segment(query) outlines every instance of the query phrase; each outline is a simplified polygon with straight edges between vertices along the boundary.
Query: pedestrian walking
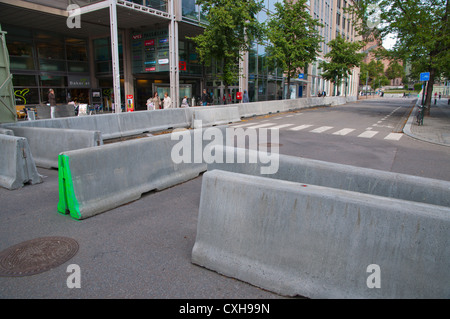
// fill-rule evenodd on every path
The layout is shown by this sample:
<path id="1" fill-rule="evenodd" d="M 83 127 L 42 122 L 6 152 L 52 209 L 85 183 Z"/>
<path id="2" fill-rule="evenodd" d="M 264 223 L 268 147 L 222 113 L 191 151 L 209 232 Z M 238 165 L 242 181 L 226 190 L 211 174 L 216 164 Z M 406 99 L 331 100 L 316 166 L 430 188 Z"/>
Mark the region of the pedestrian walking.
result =
<path id="1" fill-rule="evenodd" d="M 164 93 L 163 108 L 166 109 L 172 108 L 172 101 L 170 97 L 169 97 L 167 92 Z"/>
<path id="2" fill-rule="evenodd" d="M 161 107 L 161 99 L 159 97 L 158 92 L 155 92 L 153 97 L 152 100 L 154 107 L 154 109 L 160 109 Z"/>
<path id="3" fill-rule="evenodd" d="M 243 101 L 242 99 L 243 103 L 247 103 L 249 102 L 249 98 L 248 94 L 246 90 L 244 90 L 243 99 Z"/>
<path id="4" fill-rule="evenodd" d="M 182 108 L 186 108 L 189 107 L 187 96 L 184 96 L 183 100 L 182 101 L 181 106 Z"/>
<path id="5" fill-rule="evenodd" d="M 50 114 L 52 119 L 55 118 L 55 114 L 56 100 L 55 94 L 53 89 L 49 89 L 48 98 L 48 102 L 50 105 Z"/>
<path id="6" fill-rule="evenodd" d="M 203 93 L 201 97 L 202 104 L 203 106 L 207 106 L 208 102 L 208 97 L 206 89 L 203 89 Z"/>

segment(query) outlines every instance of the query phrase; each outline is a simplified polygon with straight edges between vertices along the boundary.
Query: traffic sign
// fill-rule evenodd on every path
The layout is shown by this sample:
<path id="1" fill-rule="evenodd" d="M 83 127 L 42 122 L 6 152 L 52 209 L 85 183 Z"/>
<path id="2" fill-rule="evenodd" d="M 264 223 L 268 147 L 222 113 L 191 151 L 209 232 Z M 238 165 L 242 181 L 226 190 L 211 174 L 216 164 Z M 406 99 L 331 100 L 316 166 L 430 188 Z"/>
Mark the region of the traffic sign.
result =
<path id="1" fill-rule="evenodd" d="M 429 81 L 430 79 L 430 72 L 423 72 L 425 73 L 420 73 L 420 81 Z"/>
<path id="2" fill-rule="evenodd" d="M 304 79 L 304 74 L 302 73 L 303 74 L 299 74 L 298 78 L 300 79 Z"/>

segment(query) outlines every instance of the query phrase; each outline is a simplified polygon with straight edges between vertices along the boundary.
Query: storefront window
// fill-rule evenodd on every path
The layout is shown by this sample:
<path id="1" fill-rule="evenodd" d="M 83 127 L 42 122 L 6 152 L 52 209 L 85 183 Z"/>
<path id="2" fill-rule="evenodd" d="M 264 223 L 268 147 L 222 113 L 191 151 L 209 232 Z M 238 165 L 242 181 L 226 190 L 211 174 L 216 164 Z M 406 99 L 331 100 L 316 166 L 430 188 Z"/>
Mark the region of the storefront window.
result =
<path id="1" fill-rule="evenodd" d="M 43 75 L 42 75 L 40 77 L 40 86 L 45 87 L 63 87 L 67 86 L 67 78 L 64 76 Z"/>
<path id="2" fill-rule="evenodd" d="M 14 90 L 14 92 L 16 105 L 22 105 L 39 104 L 39 89 L 37 88 L 18 88 Z"/>
<path id="3" fill-rule="evenodd" d="M 16 40 L 12 39 L 12 41 L 8 38 L 7 46 L 10 57 L 10 69 L 15 70 L 34 70 L 35 68 L 33 57 L 33 47 L 31 41 L 27 42 L 26 40 Z"/>
<path id="4" fill-rule="evenodd" d="M 89 72 L 89 68 L 88 63 L 84 62 L 70 62 L 69 60 L 68 65 L 68 71 L 71 72 L 87 73 Z"/>
<path id="5" fill-rule="evenodd" d="M 61 61 L 49 60 L 41 59 L 39 60 L 40 70 L 43 71 L 63 72 L 66 72 L 66 61 Z"/>
<path id="6" fill-rule="evenodd" d="M 68 45 L 66 46 L 67 50 L 67 60 L 78 61 L 88 61 L 87 55 L 87 51 L 85 46 L 78 46 L 72 45 Z"/>
<path id="7" fill-rule="evenodd" d="M 22 87 L 33 86 L 37 86 L 36 76 L 34 75 L 27 75 L 15 74 L 13 77 L 13 86 L 16 87 Z"/>
<path id="8" fill-rule="evenodd" d="M 40 43 L 38 43 L 37 46 L 38 53 L 38 57 L 42 59 L 61 60 L 65 60 L 64 47 L 63 43 L 54 41 L 56 42 Z"/>

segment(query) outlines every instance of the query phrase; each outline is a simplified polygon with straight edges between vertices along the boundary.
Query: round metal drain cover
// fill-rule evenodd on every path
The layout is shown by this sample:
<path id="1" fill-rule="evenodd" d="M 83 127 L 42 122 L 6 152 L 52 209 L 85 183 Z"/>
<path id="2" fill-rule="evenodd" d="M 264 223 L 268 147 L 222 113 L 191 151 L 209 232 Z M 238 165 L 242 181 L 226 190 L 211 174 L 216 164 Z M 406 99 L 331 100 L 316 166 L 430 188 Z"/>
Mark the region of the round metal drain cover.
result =
<path id="1" fill-rule="evenodd" d="M 8 248 L 0 253 L 0 276 L 9 276 L 13 277 L 28 276 L 44 272 L 60 265 L 72 258 L 78 252 L 78 243 L 72 239 L 64 237 L 45 237 L 38 238 L 21 243 Z"/>

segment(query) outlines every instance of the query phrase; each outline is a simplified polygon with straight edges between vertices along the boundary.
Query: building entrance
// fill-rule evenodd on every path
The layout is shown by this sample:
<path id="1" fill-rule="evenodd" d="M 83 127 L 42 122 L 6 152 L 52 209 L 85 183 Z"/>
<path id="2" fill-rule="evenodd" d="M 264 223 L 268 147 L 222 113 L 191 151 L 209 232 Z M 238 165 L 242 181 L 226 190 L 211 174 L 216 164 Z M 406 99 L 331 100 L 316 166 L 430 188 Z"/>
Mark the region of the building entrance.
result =
<path id="1" fill-rule="evenodd" d="M 183 98 L 187 95 L 189 105 L 192 106 L 192 104 L 191 100 L 193 95 L 192 94 L 192 85 L 190 84 L 179 84 L 179 97 L 178 106 L 180 106 Z M 153 83 L 152 88 L 153 86 L 153 92 L 158 92 L 158 96 L 162 99 L 164 98 L 164 94 L 167 92 L 170 97 L 170 84 L 166 83 Z"/>
<path id="2" fill-rule="evenodd" d="M 222 105 L 229 104 L 238 103 L 238 100 L 236 99 L 237 93 L 239 90 L 239 86 L 230 86 L 226 89 L 222 82 L 218 81 L 212 82 L 207 82 L 207 87 L 206 85 L 207 92 L 210 97 L 210 103 L 213 105 Z"/>

